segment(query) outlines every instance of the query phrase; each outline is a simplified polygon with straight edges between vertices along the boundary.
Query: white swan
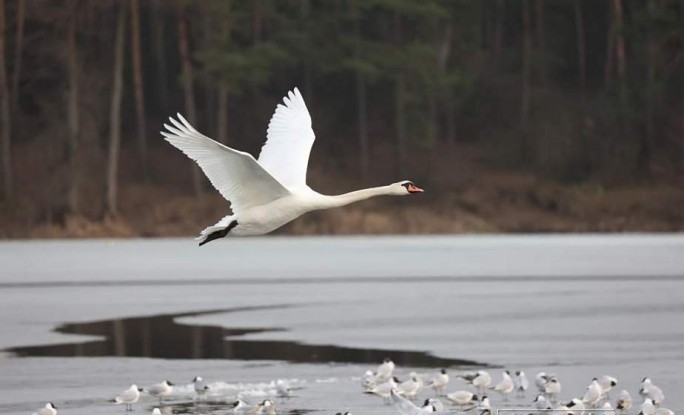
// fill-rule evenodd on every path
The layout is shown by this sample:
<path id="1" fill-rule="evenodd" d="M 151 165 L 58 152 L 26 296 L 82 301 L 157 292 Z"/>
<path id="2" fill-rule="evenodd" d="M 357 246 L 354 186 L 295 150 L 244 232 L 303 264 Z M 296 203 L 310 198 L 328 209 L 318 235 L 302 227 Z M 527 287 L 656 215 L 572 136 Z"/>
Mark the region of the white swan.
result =
<path id="1" fill-rule="evenodd" d="M 227 236 L 246 236 L 267 234 L 309 211 L 338 207 L 380 195 L 405 195 L 424 192 L 410 181 L 402 181 L 386 186 L 365 189 L 335 196 L 321 195 L 306 185 L 306 173 L 309 155 L 315 136 L 311 126 L 311 118 L 299 90 L 295 87 L 283 100 L 285 105 L 278 104 L 268 126 L 267 138 L 257 162 L 252 155 L 225 146 L 201 134 L 178 113 L 178 120 L 169 118 L 173 126 L 164 124 L 166 131 L 160 132 L 167 141 L 197 162 L 214 187 L 231 203 L 232 214 L 221 219 L 218 223 L 203 230 L 197 239 L 200 246 L 215 239 Z"/>

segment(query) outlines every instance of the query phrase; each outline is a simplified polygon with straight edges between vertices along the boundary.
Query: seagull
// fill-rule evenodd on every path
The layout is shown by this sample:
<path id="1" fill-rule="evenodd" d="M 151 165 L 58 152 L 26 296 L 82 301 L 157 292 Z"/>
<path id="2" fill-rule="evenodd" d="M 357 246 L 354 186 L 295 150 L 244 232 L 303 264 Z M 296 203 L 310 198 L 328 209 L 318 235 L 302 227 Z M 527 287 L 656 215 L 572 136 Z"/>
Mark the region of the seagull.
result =
<path id="1" fill-rule="evenodd" d="M 480 411 L 480 415 L 491 415 L 491 406 L 489 398 L 486 396 L 482 396 L 482 397 L 477 407 L 477 409 Z"/>
<path id="2" fill-rule="evenodd" d="M 441 369 L 440 373 L 433 378 L 428 384 L 435 392 L 438 396 L 442 394 L 449 381 L 449 377 L 447 373 L 446 369 Z"/>
<path id="3" fill-rule="evenodd" d="M 390 395 L 390 401 L 392 405 L 396 408 L 400 415 L 423 415 L 421 414 L 436 412 L 436 408 L 432 404 L 427 404 L 422 407 L 419 407 L 409 400 L 403 397 L 394 390 L 391 390 Z"/>
<path id="4" fill-rule="evenodd" d="M 643 402 L 640 407 L 640 411 L 637 415 L 655 415 L 655 410 L 656 410 L 655 406 L 653 402 L 650 398 L 646 398 Z"/>
<path id="5" fill-rule="evenodd" d="M 194 389 L 197 396 L 200 400 L 202 399 L 209 389 L 209 388 L 205 383 L 202 378 L 198 376 L 193 379 L 192 383 L 194 384 Z"/>
<path id="6" fill-rule="evenodd" d="M 660 407 L 656 409 L 655 414 L 656 415 L 675 415 L 674 411 L 671 410 L 667 408 L 661 407 Z"/>
<path id="7" fill-rule="evenodd" d="M 545 393 L 545 387 L 548 382 L 547 374 L 544 372 L 539 372 L 535 377 L 535 381 L 534 379 L 535 384 L 539 390 L 539 392 Z"/>
<path id="8" fill-rule="evenodd" d="M 267 399 L 258 404 L 256 408 L 256 413 L 259 414 L 272 415 L 276 415 L 276 408 L 272 401 L 271 401 Z"/>
<path id="9" fill-rule="evenodd" d="M 262 148 L 258 160 L 248 153 L 236 150 L 219 143 L 200 133 L 181 115 L 177 114 L 178 119 L 168 118 L 172 125 L 164 124 L 166 131 L 160 132 L 164 138 L 198 164 L 212 184 L 231 205 L 233 214 L 225 216 L 217 223 L 204 229 L 197 238 L 200 246 L 213 240 L 227 236 L 249 236 L 266 234 L 311 211 L 340 207 L 376 196 L 387 195 L 400 196 L 424 192 L 411 181 L 405 180 L 385 186 L 370 188 L 335 196 L 323 195 L 312 190 L 306 183 L 306 175 L 309 156 L 315 138 L 310 115 L 300 91 L 294 87 L 277 107 L 269 123 L 266 142 Z"/>
<path id="10" fill-rule="evenodd" d="M 502 395 L 504 400 L 507 400 L 508 395 L 513 391 L 515 387 L 514 382 L 510 375 L 510 373 L 507 369 L 506 371 L 502 372 L 502 379 L 497 385 L 493 387 L 493 391 L 494 390 Z"/>
<path id="11" fill-rule="evenodd" d="M 609 401 L 605 401 L 601 409 L 603 409 L 602 410 L 600 415 L 615 415 L 615 413 L 612 406 Z"/>
<path id="12" fill-rule="evenodd" d="M 57 413 L 57 409 L 52 402 L 48 402 L 44 407 L 40 409 L 33 413 L 33 415 L 56 415 Z"/>
<path id="13" fill-rule="evenodd" d="M 126 412 L 132 410 L 132 405 L 138 401 L 140 396 L 140 391 L 138 387 L 134 384 L 127 389 L 121 393 L 117 396 L 116 396 L 114 400 L 116 404 L 125 404 L 126 408 Z"/>
<path id="14" fill-rule="evenodd" d="M 482 370 L 475 372 L 468 372 L 457 376 L 464 380 L 472 385 L 481 392 L 488 388 L 491 382 L 491 377 L 488 372 Z"/>
<path id="15" fill-rule="evenodd" d="M 649 395 L 649 397 L 657 407 L 659 405 L 664 401 L 665 398 L 664 395 L 662 391 L 659 387 L 655 385 L 651 385 L 649 389 L 648 397 Z"/>
<path id="16" fill-rule="evenodd" d="M 393 373 L 395 366 L 394 362 L 390 358 L 385 358 L 381 364 L 378 367 L 375 373 L 375 383 L 380 384 L 389 381 L 393 377 Z"/>
<path id="17" fill-rule="evenodd" d="M 598 381 L 595 377 L 591 383 L 588 387 L 581 401 L 593 407 L 595 407 L 602 398 L 602 389 L 598 382 Z"/>
<path id="18" fill-rule="evenodd" d="M 251 409 L 247 403 L 238 398 L 236 401 L 234 401 L 232 405 L 233 409 L 233 414 L 238 415 L 246 414 L 246 413 L 250 412 Z"/>
<path id="19" fill-rule="evenodd" d="M 544 395 L 540 394 L 533 400 L 534 405 L 536 409 L 541 409 L 545 410 L 552 409 L 551 406 L 547 400 Z"/>
<path id="20" fill-rule="evenodd" d="M 529 382 L 526 376 L 524 371 L 516 371 L 516 383 L 517 387 L 516 388 L 520 395 L 524 396 L 529 386 Z"/>
<path id="21" fill-rule="evenodd" d="M 372 394 L 377 396 L 382 397 L 385 403 L 389 403 L 388 398 L 389 400 L 391 394 L 393 390 L 397 388 L 398 379 L 394 378 L 390 378 L 390 380 L 384 383 L 377 385 L 372 388 L 368 389 L 363 393 L 368 394 Z"/>
<path id="22" fill-rule="evenodd" d="M 410 400 L 414 398 L 420 390 L 422 385 L 419 381 L 415 374 L 407 380 L 398 384 L 396 388 L 397 394 L 401 395 Z"/>
<path id="23" fill-rule="evenodd" d="M 582 415 L 584 412 L 586 408 L 582 400 L 581 400 L 577 398 L 573 398 L 571 401 L 566 404 L 565 405 L 566 408 L 571 409 L 572 413 L 576 415 Z"/>
<path id="24" fill-rule="evenodd" d="M 276 382 L 276 390 L 277 396 L 282 397 L 289 397 L 290 395 L 290 387 L 289 383 L 285 380 L 279 378 Z"/>
<path id="25" fill-rule="evenodd" d="M 465 405 L 477 403 L 478 399 L 477 395 L 474 394 L 468 391 L 460 390 L 462 391 L 457 391 L 446 395 L 446 398 L 453 403 L 462 408 Z"/>
<path id="26" fill-rule="evenodd" d="M 163 381 L 163 382 L 145 387 L 144 389 L 149 395 L 160 398 L 159 399 L 160 404 L 162 404 L 163 398 L 170 395 L 172 393 L 174 384 L 167 380 Z"/>
<path id="27" fill-rule="evenodd" d="M 616 409 L 617 409 L 622 412 L 627 412 L 632 406 L 632 399 L 628 391 L 626 390 L 622 390 L 619 395 L 618 399 L 616 403 Z"/>
<path id="28" fill-rule="evenodd" d="M 609 395 L 610 390 L 618 384 L 618 382 L 616 378 L 608 375 L 605 375 L 598 379 L 598 382 L 602 390 L 602 395 L 603 395 L 607 398 L 609 398 L 608 393 Z"/>
<path id="29" fill-rule="evenodd" d="M 434 407 L 435 411 L 438 412 L 443 412 L 445 408 L 444 405 L 439 399 L 435 398 L 429 398 L 424 401 L 423 408 L 424 408 L 429 405 Z"/>
<path id="30" fill-rule="evenodd" d="M 549 397 L 552 402 L 555 402 L 561 390 L 561 385 L 555 377 L 554 377 L 545 385 L 545 389 L 544 390 L 545 394 Z"/>
<path id="31" fill-rule="evenodd" d="M 362 386 L 364 389 L 368 389 L 374 386 L 375 386 L 375 380 L 376 376 L 374 372 L 368 369 L 365 373 L 364 377 L 362 380 Z"/>

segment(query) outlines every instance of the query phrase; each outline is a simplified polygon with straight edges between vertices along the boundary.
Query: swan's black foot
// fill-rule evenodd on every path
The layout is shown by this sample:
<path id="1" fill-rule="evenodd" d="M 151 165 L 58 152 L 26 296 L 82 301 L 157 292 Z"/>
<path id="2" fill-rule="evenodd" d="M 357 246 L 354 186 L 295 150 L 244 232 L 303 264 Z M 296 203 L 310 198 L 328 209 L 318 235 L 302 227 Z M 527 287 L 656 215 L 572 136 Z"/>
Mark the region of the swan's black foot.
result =
<path id="1" fill-rule="evenodd" d="M 237 220 L 233 220 L 228 226 L 223 229 L 215 231 L 210 234 L 206 237 L 206 239 L 199 243 L 199 247 L 213 240 L 225 237 L 238 223 Z"/>

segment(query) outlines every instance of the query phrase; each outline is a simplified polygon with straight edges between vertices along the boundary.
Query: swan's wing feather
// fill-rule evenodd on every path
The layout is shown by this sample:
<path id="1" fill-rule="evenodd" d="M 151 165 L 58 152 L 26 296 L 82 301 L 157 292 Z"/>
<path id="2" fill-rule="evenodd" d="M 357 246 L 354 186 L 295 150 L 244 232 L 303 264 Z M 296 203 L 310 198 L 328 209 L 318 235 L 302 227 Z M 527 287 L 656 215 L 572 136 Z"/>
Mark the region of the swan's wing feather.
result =
<path id="1" fill-rule="evenodd" d="M 267 140 L 262 148 L 258 161 L 262 166 L 287 188 L 306 187 L 306 175 L 309 156 L 315 137 L 312 127 L 311 118 L 303 98 L 299 90 L 295 87 L 283 100 L 284 104 L 278 104 L 269 124 L 267 132 Z"/>
<path id="2" fill-rule="evenodd" d="M 290 194 L 288 190 L 265 170 L 250 154 L 229 148 L 198 132 L 178 113 L 178 119 L 168 118 L 173 125 L 163 124 L 167 131 L 160 132 L 166 140 L 184 153 L 198 164 L 215 188 L 220 192 L 223 197 L 231 202 L 231 207 L 235 213 L 241 210 L 267 203 Z"/>

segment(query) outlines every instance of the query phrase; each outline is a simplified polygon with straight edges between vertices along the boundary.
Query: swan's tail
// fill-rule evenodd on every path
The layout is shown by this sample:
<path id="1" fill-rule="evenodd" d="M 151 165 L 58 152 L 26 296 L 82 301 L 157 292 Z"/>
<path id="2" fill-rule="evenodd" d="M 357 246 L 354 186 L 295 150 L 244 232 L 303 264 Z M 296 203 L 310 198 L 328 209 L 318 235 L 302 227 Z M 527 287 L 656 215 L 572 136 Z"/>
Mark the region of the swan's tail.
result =
<path id="1" fill-rule="evenodd" d="M 237 221 L 232 214 L 223 218 L 217 223 L 204 229 L 196 239 L 199 243 L 199 247 L 213 240 L 224 237 L 227 235 L 230 230 L 237 226 Z"/>

